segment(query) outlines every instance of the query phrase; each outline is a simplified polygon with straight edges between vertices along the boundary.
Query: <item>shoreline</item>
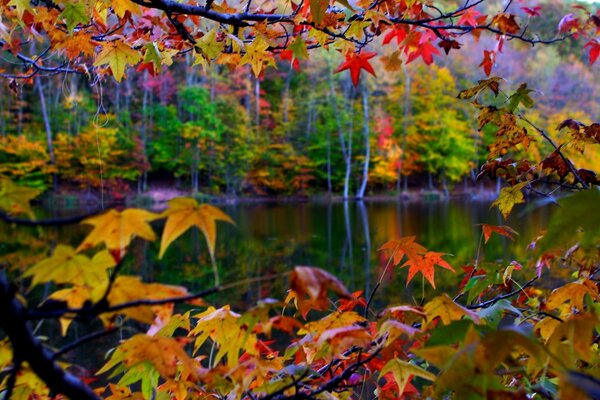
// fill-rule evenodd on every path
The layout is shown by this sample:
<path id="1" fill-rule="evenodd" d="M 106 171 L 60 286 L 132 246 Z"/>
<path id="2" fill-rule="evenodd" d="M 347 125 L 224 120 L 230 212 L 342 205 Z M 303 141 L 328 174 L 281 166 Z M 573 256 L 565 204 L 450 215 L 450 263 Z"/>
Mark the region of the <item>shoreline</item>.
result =
<path id="1" fill-rule="evenodd" d="M 374 203 L 379 202 L 434 202 L 460 199 L 470 201 L 493 201 L 499 193 L 488 188 L 475 189 L 465 192 L 464 190 L 452 192 L 446 195 L 443 190 L 432 189 L 413 189 L 399 194 L 383 193 L 368 195 L 361 199 L 353 196 L 344 199 L 343 195 L 322 193 L 304 196 L 300 195 L 274 196 L 260 196 L 244 195 L 240 196 L 222 195 L 211 195 L 164 188 L 154 188 L 140 194 L 132 193 L 117 199 L 110 197 L 101 198 L 99 194 L 93 193 L 84 193 L 72 192 L 56 193 L 48 192 L 43 194 L 38 201 L 45 207 L 81 208 L 99 207 L 102 203 L 106 206 L 151 207 L 159 207 L 166 204 L 169 200 L 179 197 L 192 197 L 203 203 L 226 205 L 249 204 L 302 203 L 338 203 L 346 201 L 353 202 L 361 201 Z"/>

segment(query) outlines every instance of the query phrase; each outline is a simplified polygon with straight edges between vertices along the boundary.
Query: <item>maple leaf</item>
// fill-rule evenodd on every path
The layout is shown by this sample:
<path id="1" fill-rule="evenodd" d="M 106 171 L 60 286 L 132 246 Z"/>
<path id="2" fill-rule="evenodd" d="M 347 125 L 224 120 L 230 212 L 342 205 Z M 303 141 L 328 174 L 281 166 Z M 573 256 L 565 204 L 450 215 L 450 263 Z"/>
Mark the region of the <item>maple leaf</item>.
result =
<path id="1" fill-rule="evenodd" d="M 313 20 L 316 24 L 321 24 L 324 18 L 326 12 L 329 5 L 329 0 L 309 0 L 310 10 L 311 16 Z"/>
<path id="2" fill-rule="evenodd" d="M 513 208 L 516 204 L 524 203 L 524 198 L 523 194 L 521 190 L 528 185 L 528 182 L 523 182 L 513 186 L 505 187 L 501 190 L 499 197 L 492 203 L 490 207 L 498 207 L 504 219 L 506 220 L 510 214 Z"/>
<path id="3" fill-rule="evenodd" d="M 489 89 L 496 95 L 498 95 L 500 88 L 500 83 L 503 79 L 499 77 L 493 77 L 483 80 L 479 80 L 477 85 L 471 88 L 463 90 L 456 96 L 460 99 L 470 99 L 478 94 L 485 89 Z"/>
<path id="4" fill-rule="evenodd" d="M 482 61 L 478 66 L 482 66 L 487 76 L 489 76 L 491 72 L 491 70 L 495 62 L 496 55 L 495 51 L 492 51 L 484 50 L 484 57 Z"/>
<path id="5" fill-rule="evenodd" d="M 515 19 L 515 15 L 507 13 L 500 13 L 493 18 L 492 22 L 492 26 L 496 26 L 499 30 L 503 32 L 503 33 L 516 34 L 520 31 L 520 27 Z"/>
<path id="6" fill-rule="evenodd" d="M 109 252 L 105 250 L 98 253 L 91 259 L 84 255 L 76 253 L 72 247 L 64 245 L 58 245 L 54 250 L 52 256 L 41 261 L 24 272 L 23 277 L 32 277 L 31 286 L 51 281 L 60 284 L 72 283 L 78 285 L 86 285 L 92 288 L 98 288 L 103 291 L 108 282 L 108 275 L 106 270 L 114 266 L 115 262 L 113 258 Z"/>
<path id="7" fill-rule="evenodd" d="M 273 57 L 267 50 L 269 45 L 262 36 L 258 36 L 252 43 L 246 46 L 246 51 L 240 61 L 240 65 L 250 64 L 253 72 L 256 77 L 260 75 L 265 65 L 270 65 L 275 66 L 275 62 Z"/>
<path id="8" fill-rule="evenodd" d="M 343 298 L 352 298 L 351 294 L 341 282 L 335 277 L 326 271 L 319 268 L 304 266 L 297 266 L 293 268 L 290 277 L 290 293 L 286 299 L 286 303 L 294 299 L 297 308 L 305 319 L 310 309 L 322 310 L 326 309 L 329 303 L 327 295 L 327 291 L 330 289 L 339 296 Z M 304 298 L 308 295 L 308 299 Z"/>
<path id="9" fill-rule="evenodd" d="M 501 226 L 497 226 L 486 224 L 481 224 L 482 229 L 485 240 L 485 243 L 487 243 L 491 237 L 492 233 L 496 233 L 500 235 L 504 236 L 514 241 L 514 235 L 519 235 L 516 231 L 510 227 L 505 225 Z"/>
<path id="10" fill-rule="evenodd" d="M 453 321 L 460 320 L 465 316 L 470 318 L 477 324 L 481 323 L 481 319 L 477 313 L 466 308 L 456 303 L 445 294 L 444 294 L 431 300 L 424 306 L 424 310 L 427 316 L 428 325 L 435 319 L 439 317 L 444 325 L 448 325 Z"/>
<path id="11" fill-rule="evenodd" d="M 423 41 L 418 45 L 417 50 L 410 52 L 407 59 L 407 64 L 413 61 L 420 56 L 426 65 L 431 65 L 433 62 L 433 55 L 440 55 L 439 50 L 429 41 Z"/>
<path id="12" fill-rule="evenodd" d="M 215 27 L 204 35 L 202 38 L 197 41 L 196 46 L 208 60 L 212 60 L 218 57 L 222 53 L 225 46 L 223 41 L 217 41 L 217 35 L 218 29 Z"/>
<path id="13" fill-rule="evenodd" d="M 167 218 L 161 240 L 159 256 L 161 259 L 169 245 L 191 227 L 196 226 L 204 234 L 209 252 L 213 259 L 216 237 L 216 220 L 223 221 L 235 225 L 234 221 L 226 214 L 219 209 L 213 206 L 205 204 L 199 204 L 195 199 L 187 198 L 176 198 L 168 202 L 169 208 L 161 215 Z"/>
<path id="14" fill-rule="evenodd" d="M 401 69 L 402 63 L 401 56 L 401 52 L 397 50 L 389 55 L 382 56 L 381 59 L 385 70 L 391 72 L 398 71 Z"/>
<path id="15" fill-rule="evenodd" d="M 115 13 L 119 18 L 123 18 L 127 12 L 129 12 L 134 15 L 138 15 L 141 14 L 141 9 L 139 5 L 129 0 L 112 0 L 110 3 L 112 6 Z"/>
<path id="16" fill-rule="evenodd" d="M 34 10 L 31 5 L 29 0 L 12 0 L 7 3 L 7 6 L 15 6 L 18 17 L 22 20 L 25 12 L 32 12 L 33 14 Z"/>
<path id="17" fill-rule="evenodd" d="M 562 181 L 570 173 L 570 169 L 567 163 L 563 158 L 560 152 L 562 145 L 547 157 L 540 164 L 543 169 L 547 169 L 551 172 L 556 172 Z"/>
<path id="18" fill-rule="evenodd" d="M 589 47 L 589 53 L 590 65 L 593 65 L 596 61 L 600 55 L 600 40 L 596 39 L 592 39 L 584 45 L 584 49 L 585 48 Z"/>
<path id="19" fill-rule="evenodd" d="M 358 86 L 360 75 L 361 69 L 363 69 L 372 75 L 376 76 L 375 72 L 368 60 L 369 60 L 378 54 L 374 52 L 363 52 L 358 54 L 356 53 L 349 53 L 347 54 L 344 62 L 336 69 L 335 74 L 343 71 L 349 69 L 352 81 L 354 86 Z"/>
<path id="20" fill-rule="evenodd" d="M 68 58 L 75 58 L 83 53 L 84 56 L 91 56 L 94 54 L 97 43 L 92 39 L 90 35 L 83 31 L 77 31 L 70 35 L 66 35 L 64 39 L 56 44 L 56 48 L 64 50 L 65 53 Z"/>
<path id="21" fill-rule="evenodd" d="M 130 243 L 133 237 L 137 236 L 150 241 L 154 241 L 156 236 L 148 222 L 153 221 L 161 216 L 142 209 L 127 209 L 122 212 L 112 209 L 105 213 L 86 219 L 81 223 L 95 226 L 77 249 L 78 252 L 84 249 L 93 247 L 101 243 L 105 243 L 106 247 L 110 250 L 118 250 L 122 252 Z"/>
<path id="22" fill-rule="evenodd" d="M 317 341 L 317 346 L 321 348 L 327 344 L 329 353 L 334 355 L 339 354 L 348 349 L 354 346 L 365 348 L 371 343 L 373 339 L 368 330 L 363 327 L 354 325 L 356 326 L 344 326 L 326 330 L 321 333 Z"/>
<path id="23" fill-rule="evenodd" d="M 65 303 L 68 308 L 77 309 L 82 307 L 87 304 L 90 304 L 91 298 L 92 297 L 91 288 L 86 286 L 76 285 L 73 287 L 59 290 L 54 292 L 46 299 L 42 305 L 42 308 L 50 304 L 50 305 L 56 302 Z M 73 320 L 73 314 L 67 314 L 59 319 L 61 330 L 63 337 L 67 332 L 69 327 Z"/>
<path id="24" fill-rule="evenodd" d="M 426 248 L 415 242 L 415 236 L 409 236 L 395 240 L 391 240 L 382 245 L 377 251 L 392 250 L 391 256 L 393 259 L 393 265 L 397 265 L 401 262 L 405 255 L 410 259 L 418 257 L 419 255 L 427 252 Z"/>
<path id="25" fill-rule="evenodd" d="M 480 23 L 479 17 L 483 15 L 480 12 L 473 8 L 470 8 L 462 14 L 461 15 L 459 20 L 458 21 L 457 25 L 467 25 L 473 27 L 477 27 Z"/>
<path id="26" fill-rule="evenodd" d="M 559 23 L 558 28 L 559 33 L 563 34 L 568 33 L 574 30 L 578 30 L 580 26 L 580 22 L 579 19 L 573 14 L 571 13 L 566 15 L 561 19 Z"/>
<path id="27" fill-rule="evenodd" d="M 593 354 L 591 344 L 593 340 L 595 328 L 598 323 L 598 318 L 593 314 L 586 313 L 573 316 L 568 320 L 557 326 L 548 340 L 548 347 L 552 354 L 565 354 L 564 347 L 568 346 L 570 351 L 567 353 L 572 357 L 573 352 L 584 361 L 590 362 Z"/>
<path id="28" fill-rule="evenodd" d="M 436 288 L 434 279 L 435 265 L 438 265 L 443 268 L 450 270 L 454 272 L 454 269 L 441 257 L 445 254 L 431 251 L 427 251 L 423 256 L 419 255 L 408 260 L 402 267 L 409 266 L 407 281 L 406 284 L 408 284 L 419 271 L 435 289 Z"/>
<path id="29" fill-rule="evenodd" d="M 397 40 L 397 44 L 400 45 L 405 39 L 407 35 L 406 29 L 401 25 L 396 28 L 390 29 L 388 33 L 386 35 L 383 40 L 383 45 L 386 45 L 390 43 L 394 38 Z"/>
<path id="30" fill-rule="evenodd" d="M 7 178 L 0 178 L 0 209 L 1 209 L 12 215 L 27 214 L 31 217 L 33 216 L 29 203 L 41 193 L 41 190 L 18 185 Z"/>
<path id="31" fill-rule="evenodd" d="M 113 75 L 116 80 L 119 81 L 123 78 L 125 71 L 127 65 L 136 65 L 142 58 L 139 52 L 138 52 L 122 41 L 116 41 L 114 42 L 109 42 L 102 45 L 102 49 L 95 59 L 94 66 L 109 65 Z"/>
<path id="32" fill-rule="evenodd" d="M 541 16 L 540 12 L 542 8 L 541 6 L 535 6 L 533 7 L 521 7 L 522 10 L 531 17 L 534 17 Z"/>
<path id="33" fill-rule="evenodd" d="M 461 45 L 458 41 L 454 40 L 441 40 L 438 44 L 439 47 L 444 49 L 444 50 L 447 55 L 453 49 L 460 49 Z"/>
<path id="34" fill-rule="evenodd" d="M 185 287 L 155 283 L 145 283 L 141 281 L 141 277 L 137 276 L 120 275 L 116 279 L 108 295 L 107 299 L 110 306 L 118 305 L 144 299 L 153 300 L 157 300 L 174 298 L 189 295 L 189 293 Z M 106 313 L 101 315 L 101 320 L 108 327 L 116 315 L 124 315 L 143 323 L 149 324 L 153 323 L 157 315 L 161 315 L 162 319 L 170 317 L 173 307 L 169 304 L 164 305 L 131 307 L 111 313 Z M 197 304 L 201 304 L 201 301 L 191 301 Z"/>
<path id="35" fill-rule="evenodd" d="M 89 19 L 86 8 L 86 5 L 84 1 L 71 1 L 65 3 L 64 8 L 60 16 L 65 19 L 66 25 L 69 32 L 73 31 L 74 27 L 81 23 L 82 24 L 86 24 Z"/>
<path id="36" fill-rule="evenodd" d="M 189 332 L 189 336 L 195 337 L 194 348 L 195 353 L 205 342 L 209 338 L 220 347 L 219 348 L 214 359 L 214 366 L 226 356 L 227 358 L 227 365 L 231 368 L 238 366 L 240 351 L 244 350 L 250 354 L 258 354 L 256 347 L 257 341 L 256 336 L 249 332 L 248 326 L 240 322 L 240 315 L 231 311 L 228 305 L 221 308 L 217 309 L 210 307 L 205 311 L 194 316 L 198 320 L 196 326 Z"/>
<path id="37" fill-rule="evenodd" d="M 584 311 L 584 298 L 587 293 L 594 301 L 600 300 L 598 290 L 594 282 L 588 280 L 584 280 L 580 282 L 572 282 L 553 290 L 546 302 L 546 307 L 550 310 L 556 309 L 564 303 L 568 302 L 579 311 Z"/>
<path id="38" fill-rule="evenodd" d="M 168 337 L 154 336 L 150 336 L 143 334 L 137 334 L 120 344 L 112 354 L 110 359 L 96 374 L 101 374 L 113 369 L 116 365 L 123 364 L 126 368 L 131 368 L 143 362 L 149 362 L 157 370 L 161 377 L 168 379 L 174 378 L 179 370 L 182 381 L 189 378 L 198 379 L 198 362 L 190 358 L 182 347 L 187 343 L 187 339 L 179 339 Z"/>
<path id="39" fill-rule="evenodd" d="M 403 393 L 408 383 L 413 376 L 419 377 L 433 382 L 436 378 L 435 375 L 414 364 L 395 358 L 387 362 L 379 373 L 382 376 L 388 373 L 392 373 L 394 380 L 398 386 L 398 392 Z"/>

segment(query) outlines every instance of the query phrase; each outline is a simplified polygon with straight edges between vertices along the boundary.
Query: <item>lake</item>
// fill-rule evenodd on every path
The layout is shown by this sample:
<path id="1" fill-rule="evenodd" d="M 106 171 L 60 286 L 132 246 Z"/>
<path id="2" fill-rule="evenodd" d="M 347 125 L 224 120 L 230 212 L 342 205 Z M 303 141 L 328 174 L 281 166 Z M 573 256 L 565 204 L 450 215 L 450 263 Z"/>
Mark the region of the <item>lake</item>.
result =
<path id="1" fill-rule="evenodd" d="M 402 202 L 380 201 L 354 202 L 245 203 L 220 206 L 237 222 L 235 227 L 225 223 L 218 223 L 216 257 L 222 282 L 227 283 L 250 277 L 262 277 L 288 271 L 296 265 L 316 266 L 325 269 L 341 279 L 351 291 L 364 290 L 369 292 L 382 274 L 388 258 L 377 249 L 388 240 L 414 235 L 419 243 L 431 250 L 450 254 L 445 258 L 457 271 L 456 275 L 444 269 L 436 269 L 437 289 L 456 292 L 455 286 L 464 266 L 473 263 L 481 236 L 480 223 L 499 225 L 504 224 L 497 211 L 489 209 L 489 202 L 460 199 L 448 201 L 416 201 Z M 182 236 L 171 245 L 162 260 L 158 260 L 158 244 L 134 239 L 125 268 L 130 273 L 140 274 L 147 280 L 184 285 L 195 291 L 213 286 L 214 278 L 204 239 L 199 231 L 193 229 Z M 77 246 L 89 228 L 83 225 L 43 228 L 25 228 L 0 224 L 1 260 L 22 267 L 32 264 L 45 251 L 59 242 Z M 514 258 L 523 263 L 528 255 L 523 248 L 546 226 L 550 211 L 550 205 L 524 213 L 514 212 L 508 224 L 520 233 L 515 244 L 504 237 L 495 237 L 480 250 L 481 259 L 510 263 Z M 230 303 L 235 307 L 254 304 L 262 297 L 284 298 L 287 287 L 286 278 L 243 285 L 238 290 L 217 294 L 210 300 L 217 303 Z M 420 275 L 406 288 L 406 269 L 395 269 L 385 278 L 376 303 L 419 302 L 423 295 Z M 84 209 L 51 213 L 61 215 L 84 213 Z M 162 228 L 161 221 L 153 224 L 158 234 Z M 425 285 L 426 296 L 432 294 L 431 290 Z M 16 251 L 27 248 L 26 254 Z"/>
<path id="2" fill-rule="evenodd" d="M 455 295 L 463 275 L 461 267 L 473 263 L 481 237 L 480 223 L 499 225 L 504 223 L 496 211 L 489 211 L 489 202 L 462 200 L 419 202 L 370 201 L 366 202 L 300 203 L 247 203 L 220 206 L 237 222 L 235 227 L 225 223 L 218 224 L 216 254 L 221 282 L 228 283 L 254 277 L 265 277 L 291 270 L 296 265 L 318 266 L 334 274 L 352 291 L 370 292 L 383 273 L 388 257 L 376 250 L 388 240 L 413 235 L 419 243 L 431 250 L 450 254 L 446 258 L 458 273 L 436 268 L 437 291 L 425 284 L 419 275 L 406 287 L 406 269 L 390 269 L 376 295 L 371 309 L 376 313 L 386 306 L 404 303 L 418 304 L 444 291 Z M 161 260 L 157 260 L 159 244 L 134 239 L 127 257 L 124 272 L 143 276 L 145 280 L 182 285 L 195 292 L 211 287 L 215 280 L 203 236 L 194 228 L 174 242 Z M 79 225 L 45 228 L 26 228 L 0 223 L 0 262 L 13 267 L 24 268 L 35 263 L 59 243 L 77 246 L 89 230 L 89 226 Z M 496 235 L 480 251 L 481 259 L 510 263 L 514 258 L 524 264 L 531 257 L 525 248 L 547 223 L 551 212 L 550 206 L 536 208 L 526 213 L 515 211 L 508 224 L 520 233 L 515 243 Z M 284 299 L 288 288 L 287 277 L 281 276 L 275 279 L 251 283 L 212 296 L 205 300 L 215 305 L 231 304 L 234 310 L 241 310 L 253 305 L 262 297 Z M 112 335 L 78 349 L 71 355 L 76 362 L 85 366 L 97 365 L 107 349 L 114 346 L 116 338 Z M 97 321 L 91 324 L 73 324 L 63 344 L 101 327 Z M 38 333 L 51 337 L 59 337 L 58 324 L 45 322 L 38 326 Z M 40 211 L 38 215 L 57 216 L 85 213 L 85 210 Z M 51 288 L 47 285 L 37 289 L 40 297 L 45 296 Z M 162 231 L 161 221 L 152 224 L 157 233 Z M 145 329 L 135 324 L 128 324 L 127 329 Z M 527 278 L 534 272 L 526 271 Z"/>

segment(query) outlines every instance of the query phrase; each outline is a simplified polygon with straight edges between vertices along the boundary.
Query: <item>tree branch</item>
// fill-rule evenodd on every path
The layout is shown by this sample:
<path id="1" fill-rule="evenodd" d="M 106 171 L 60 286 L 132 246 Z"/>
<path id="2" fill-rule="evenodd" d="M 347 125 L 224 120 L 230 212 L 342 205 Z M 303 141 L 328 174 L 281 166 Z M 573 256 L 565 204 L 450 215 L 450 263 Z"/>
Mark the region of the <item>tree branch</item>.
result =
<path id="1" fill-rule="evenodd" d="M 65 371 L 53 361 L 51 352 L 45 349 L 40 341 L 34 337 L 26 317 L 27 312 L 23 305 L 15 298 L 14 291 L 9 282 L 5 272 L 0 272 L 0 324 L 11 342 L 13 352 L 29 364 L 32 369 L 48 386 L 54 393 L 61 393 L 70 398 L 80 400 L 98 400 L 99 398 L 94 392 L 77 377 Z"/>
<path id="2" fill-rule="evenodd" d="M 540 277 L 536 276 L 531 279 L 526 283 L 518 288 L 518 289 L 506 294 L 495 297 L 492 299 L 476 304 L 468 305 L 464 306 L 469 309 L 487 308 L 495 304 L 501 300 L 514 296 L 524 291 L 528 287 L 532 285 L 532 284 Z"/>

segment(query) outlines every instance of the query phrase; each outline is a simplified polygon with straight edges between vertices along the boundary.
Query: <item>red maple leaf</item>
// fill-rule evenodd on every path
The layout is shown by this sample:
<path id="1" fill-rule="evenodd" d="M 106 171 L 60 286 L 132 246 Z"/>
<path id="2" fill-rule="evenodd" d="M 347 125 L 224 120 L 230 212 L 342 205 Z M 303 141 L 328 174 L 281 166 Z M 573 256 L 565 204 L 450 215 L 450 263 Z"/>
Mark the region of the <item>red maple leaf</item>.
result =
<path id="1" fill-rule="evenodd" d="M 540 12 L 539 11 L 541 10 L 541 6 L 536 6 L 531 8 L 529 7 L 521 7 L 522 10 L 531 17 L 541 16 Z"/>
<path id="2" fill-rule="evenodd" d="M 407 35 L 406 31 L 402 26 L 394 29 L 391 29 L 384 38 L 383 42 L 383 46 L 389 44 L 395 37 L 397 40 L 398 45 L 399 45 L 403 42 Z"/>
<path id="3" fill-rule="evenodd" d="M 458 22 L 458 25 L 468 25 L 472 27 L 477 27 L 479 24 L 480 20 L 479 18 L 482 14 L 478 11 L 473 8 L 471 8 L 461 15 L 461 16 Z"/>
<path id="4" fill-rule="evenodd" d="M 565 15 L 560 21 L 558 27 L 558 31 L 562 34 L 567 33 L 573 30 L 573 29 L 578 30 L 580 26 L 580 22 L 579 19 L 573 14 L 572 13 Z"/>
<path id="5" fill-rule="evenodd" d="M 591 49 L 589 51 L 590 65 L 593 65 L 600 55 L 600 41 L 597 39 L 592 39 L 584 45 L 584 49 L 585 48 L 589 47 Z"/>
<path id="6" fill-rule="evenodd" d="M 487 76 L 489 76 L 491 72 L 492 67 L 495 61 L 495 52 L 493 51 L 484 50 L 484 58 L 482 62 L 481 62 L 479 66 L 482 66 Z"/>
<path id="7" fill-rule="evenodd" d="M 360 74 L 361 69 L 365 70 L 372 75 L 376 76 L 373 68 L 368 60 L 376 56 L 378 54 L 374 52 L 366 52 L 358 54 L 354 53 L 347 54 L 345 60 L 337 69 L 334 73 L 338 73 L 343 71 L 349 69 L 352 81 L 355 87 L 358 85 Z"/>

